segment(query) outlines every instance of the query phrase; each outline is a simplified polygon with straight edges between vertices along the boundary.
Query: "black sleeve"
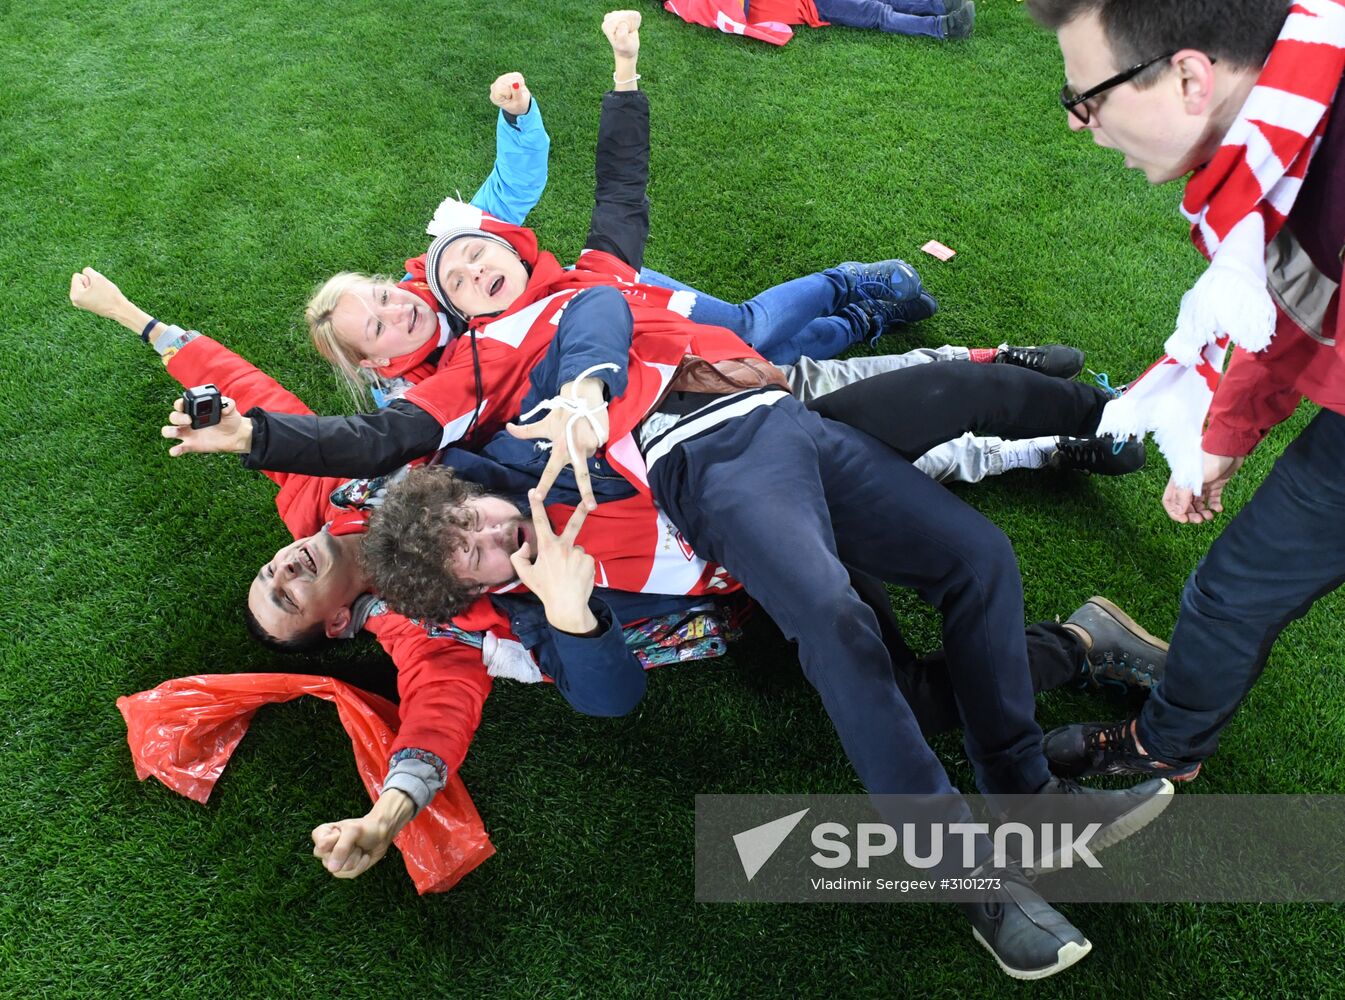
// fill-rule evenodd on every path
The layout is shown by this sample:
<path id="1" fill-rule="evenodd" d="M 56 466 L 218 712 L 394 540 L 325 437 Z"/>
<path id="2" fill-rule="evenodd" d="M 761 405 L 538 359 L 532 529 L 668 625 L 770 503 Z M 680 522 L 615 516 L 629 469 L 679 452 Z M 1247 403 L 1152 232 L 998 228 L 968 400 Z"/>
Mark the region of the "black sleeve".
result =
<path id="1" fill-rule="evenodd" d="M 305 475 L 368 478 L 390 473 L 410 461 L 430 455 L 440 447 L 444 429 L 430 413 L 403 399 L 375 413 L 341 417 L 270 413 L 254 407 L 245 415 L 253 420 L 252 448 L 241 460 L 246 468 Z"/>
<path id="2" fill-rule="evenodd" d="M 641 267 L 649 229 L 649 206 L 647 195 L 650 150 L 648 101 L 644 91 L 607 92 L 603 98 L 596 154 L 596 179 L 595 202 L 585 248 L 612 253 L 637 270 Z"/>

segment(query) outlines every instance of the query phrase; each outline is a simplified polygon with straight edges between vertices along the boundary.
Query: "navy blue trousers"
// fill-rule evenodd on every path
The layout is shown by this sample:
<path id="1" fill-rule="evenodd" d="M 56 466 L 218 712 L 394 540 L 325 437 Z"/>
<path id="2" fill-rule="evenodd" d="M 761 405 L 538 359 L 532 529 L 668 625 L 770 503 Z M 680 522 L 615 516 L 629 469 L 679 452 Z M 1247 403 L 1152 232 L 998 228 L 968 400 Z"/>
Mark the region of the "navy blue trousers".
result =
<path id="1" fill-rule="evenodd" d="M 913 590 L 943 613 L 943 638 L 949 676 L 965 730 L 966 749 L 983 792 L 1009 794 L 1035 791 L 1049 778 L 1036 725 L 1024 634 L 1021 580 L 1008 538 L 982 516 L 870 436 L 817 416 L 791 398 L 734 419 L 672 450 L 649 474 L 655 500 L 700 556 L 723 565 L 798 646 L 803 672 L 818 693 L 864 786 L 873 794 L 940 794 L 954 791 L 896 682 L 877 619 L 851 586 L 846 566 Z"/>
<path id="2" fill-rule="evenodd" d="M 1232 519 L 1186 582 L 1163 679 L 1148 699 L 1139 719 L 1139 737 L 1146 750 L 1172 764 L 1193 764 L 1216 752 L 1219 735 L 1261 673 L 1275 640 L 1286 625 L 1305 614 L 1318 598 L 1340 587 L 1345 577 L 1345 416 L 1324 410 L 1286 450 L 1250 501 Z"/>

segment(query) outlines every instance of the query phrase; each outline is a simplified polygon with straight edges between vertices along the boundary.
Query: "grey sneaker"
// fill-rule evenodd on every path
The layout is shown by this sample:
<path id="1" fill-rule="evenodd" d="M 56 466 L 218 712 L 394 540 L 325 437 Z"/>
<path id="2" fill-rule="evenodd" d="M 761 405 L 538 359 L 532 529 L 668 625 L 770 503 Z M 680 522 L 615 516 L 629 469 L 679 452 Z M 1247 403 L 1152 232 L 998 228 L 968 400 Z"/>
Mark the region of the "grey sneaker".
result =
<path id="1" fill-rule="evenodd" d="M 1088 788 L 1071 779 L 1054 776 L 1037 793 L 1039 809 L 1024 808 L 1016 809 L 1010 819 L 1029 822 L 1071 822 L 1077 830 L 1090 823 L 1099 823 L 1099 828 L 1088 841 L 1089 850 L 1097 853 L 1122 841 L 1141 830 L 1159 816 L 1173 801 L 1174 785 L 1164 778 L 1155 778 L 1125 789 L 1100 789 Z M 1061 863 L 1062 848 L 1047 857 L 1030 859 L 1024 866 L 1029 875 L 1056 870 Z"/>
<path id="2" fill-rule="evenodd" d="M 1136 738 L 1136 718 L 1113 723 L 1087 723 L 1062 726 L 1046 734 L 1041 745 L 1049 767 L 1053 774 L 1074 778 L 1101 774 L 1161 776 L 1172 782 L 1194 781 L 1201 769 L 1201 763 L 1169 763 L 1141 750 Z"/>
<path id="3" fill-rule="evenodd" d="M 969 38 L 973 33 L 975 17 L 975 3 L 971 0 L 940 18 L 942 33 L 941 37 L 946 40 Z"/>
<path id="4" fill-rule="evenodd" d="M 1115 604 L 1100 596 L 1094 596 L 1069 617 L 1066 624 L 1075 626 L 1088 634 L 1092 640 L 1078 679 L 1080 686 L 1091 688 L 1107 686 L 1128 690 L 1150 691 L 1163 677 L 1169 645 L 1147 632 Z"/>
<path id="5" fill-rule="evenodd" d="M 1020 872 L 1012 868 L 987 871 L 986 876 L 998 878 L 1000 887 L 993 898 L 978 902 L 957 904 L 971 922 L 975 939 L 989 951 L 1004 972 L 1015 979 L 1027 980 L 1046 978 L 1080 961 L 1091 949 L 1092 945 L 1079 930 L 1034 891 Z"/>

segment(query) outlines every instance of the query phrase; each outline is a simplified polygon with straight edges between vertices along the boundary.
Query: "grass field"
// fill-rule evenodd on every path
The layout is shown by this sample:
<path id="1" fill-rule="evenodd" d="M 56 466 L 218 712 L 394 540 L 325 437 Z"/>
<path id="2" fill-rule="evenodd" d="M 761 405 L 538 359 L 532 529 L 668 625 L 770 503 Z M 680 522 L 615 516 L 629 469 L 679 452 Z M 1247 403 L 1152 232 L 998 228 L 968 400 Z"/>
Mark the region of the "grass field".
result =
<path id="1" fill-rule="evenodd" d="M 463 772 L 499 853 L 445 896 L 418 898 L 396 856 L 353 884 L 331 880 L 310 856 L 309 829 L 368 807 L 333 709 L 310 700 L 262 711 L 207 808 L 134 778 L 114 698 L 183 674 L 284 666 L 248 642 L 237 613 L 247 579 L 285 538 L 267 481 L 223 457 L 168 460 L 157 430 L 176 387 L 134 335 L 68 306 L 70 271 L 94 265 L 154 314 L 209 333 L 271 372 L 322 412 L 342 412 L 339 386 L 307 347 L 300 313 L 309 288 L 336 269 L 390 271 L 424 246 L 423 225 L 434 204 L 457 187 L 469 196 L 491 165 L 494 112 L 485 90 L 500 71 L 525 71 L 553 134 L 552 184 L 530 221 L 563 261 L 579 251 L 591 198 L 598 97 L 611 77 L 597 0 L 497 4 L 162 2 L 0 3 L 0 316 L 0 416 L 6 441 L 0 725 L 0 995 L 5 997 L 432 996 L 1017 996 L 1026 990 L 1002 977 L 953 911 L 933 906 L 709 906 L 692 902 L 693 794 L 859 790 L 818 701 L 780 648 L 656 673 L 641 709 L 620 721 L 580 718 L 553 691 L 499 684 Z M 1155 189 L 1067 128 L 1054 96 L 1062 73 L 1054 43 L 1010 0 L 980 0 L 976 38 L 954 46 L 838 29 L 805 31 L 782 50 L 688 26 L 646 2 L 641 67 L 654 110 L 651 265 L 729 299 L 838 261 L 899 256 L 917 262 L 944 309 L 915 333 L 924 344 L 1070 341 L 1121 382 L 1153 359 L 1200 264 L 1176 212 L 1177 188 Z M 1069 906 L 1066 912 L 1097 946 L 1082 965 L 1032 990 L 1036 996 L 1324 996 L 1342 993 L 1345 911 L 1335 906 Z M 1153 452 L 1148 470 L 1119 482 L 1015 475 L 961 492 L 1008 531 L 1022 564 L 1029 616 L 1067 615 L 1092 593 L 1106 593 L 1159 634 L 1171 631 L 1182 582 L 1220 528 L 1174 526 L 1157 506 L 1167 470 Z M 1345 792 L 1345 632 L 1338 593 L 1288 630 L 1214 760 L 1190 792 Z M 1116 713 L 1115 704 L 1075 692 L 1041 699 L 1042 726 Z M 1230 488 L 1236 510 L 1309 413 L 1274 432 Z M 911 599 L 897 601 L 917 649 L 937 642 L 937 621 Z M 972 785 L 958 739 L 936 745 L 964 789 Z M 932 237 L 960 251 L 945 264 L 917 252 Z M 363 642 L 343 659 L 375 655 Z"/>

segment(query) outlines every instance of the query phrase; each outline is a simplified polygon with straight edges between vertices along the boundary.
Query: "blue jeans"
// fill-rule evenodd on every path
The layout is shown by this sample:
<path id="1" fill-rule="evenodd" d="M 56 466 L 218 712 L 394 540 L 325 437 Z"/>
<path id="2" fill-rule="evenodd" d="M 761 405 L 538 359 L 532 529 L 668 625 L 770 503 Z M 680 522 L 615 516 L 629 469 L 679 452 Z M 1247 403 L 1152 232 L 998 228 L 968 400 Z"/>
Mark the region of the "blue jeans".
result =
<path id="1" fill-rule="evenodd" d="M 802 357 L 824 360 L 833 358 L 866 335 L 866 329 L 860 329 L 853 320 L 834 314 L 849 301 L 847 284 L 841 277 L 825 272 L 805 276 L 770 288 L 739 306 L 710 296 L 649 268 L 640 271 L 641 282 L 660 287 L 696 292 L 696 299 L 689 318 L 698 323 L 724 327 L 734 332 L 766 359 L 776 364 L 794 364 Z"/>
<path id="2" fill-rule="evenodd" d="M 1271 648 L 1285 626 L 1306 613 L 1313 603 L 1345 581 L 1345 415 L 1323 410 L 1290 445 L 1247 505 L 1233 518 L 1188 579 L 1181 598 L 1181 609 L 1171 642 L 1165 677 L 1152 693 L 1138 720 L 1138 736 L 1147 751 L 1175 766 L 1196 763 L 1216 752 L 1220 733 L 1260 675 Z"/>
<path id="3" fill-rule="evenodd" d="M 892 33 L 941 37 L 938 16 L 945 13 L 945 6 L 942 0 L 815 0 L 820 18 L 832 24 L 863 29 L 874 29 Z"/>

